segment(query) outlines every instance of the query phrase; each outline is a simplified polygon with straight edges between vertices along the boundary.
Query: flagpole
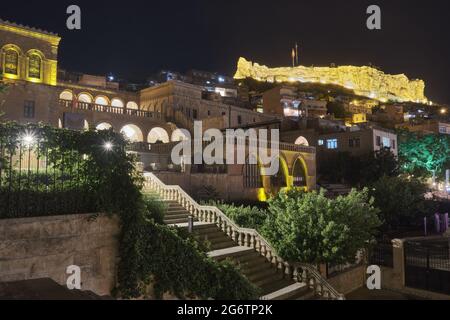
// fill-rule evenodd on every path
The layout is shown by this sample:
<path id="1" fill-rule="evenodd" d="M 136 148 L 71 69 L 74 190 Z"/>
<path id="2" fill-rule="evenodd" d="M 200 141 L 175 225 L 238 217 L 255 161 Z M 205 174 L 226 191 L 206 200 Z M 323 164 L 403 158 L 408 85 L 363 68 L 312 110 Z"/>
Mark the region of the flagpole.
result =
<path id="1" fill-rule="evenodd" d="M 292 48 L 292 54 L 291 52 L 292 58 L 292 66 L 294 69 L 295 65 L 295 50 L 296 49 Z"/>

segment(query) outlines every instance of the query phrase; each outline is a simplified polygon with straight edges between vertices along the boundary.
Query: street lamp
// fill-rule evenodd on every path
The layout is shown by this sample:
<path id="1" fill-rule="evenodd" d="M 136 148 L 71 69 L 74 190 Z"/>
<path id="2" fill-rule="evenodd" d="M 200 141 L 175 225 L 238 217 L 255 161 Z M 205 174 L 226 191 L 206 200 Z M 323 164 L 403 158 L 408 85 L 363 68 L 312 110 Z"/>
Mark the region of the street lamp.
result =
<path id="1" fill-rule="evenodd" d="M 106 151 L 111 151 L 113 148 L 113 144 L 110 142 L 105 142 L 103 146 Z"/>

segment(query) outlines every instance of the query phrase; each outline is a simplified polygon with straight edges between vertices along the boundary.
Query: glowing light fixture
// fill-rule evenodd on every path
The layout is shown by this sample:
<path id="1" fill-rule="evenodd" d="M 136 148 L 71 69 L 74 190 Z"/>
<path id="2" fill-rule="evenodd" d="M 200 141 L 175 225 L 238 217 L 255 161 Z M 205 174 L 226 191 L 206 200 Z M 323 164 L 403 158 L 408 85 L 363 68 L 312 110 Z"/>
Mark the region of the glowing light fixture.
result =
<path id="1" fill-rule="evenodd" d="M 103 147 L 105 147 L 103 148 L 107 151 L 111 151 L 113 148 L 113 144 L 110 142 L 105 142 Z"/>
<path id="2" fill-rule="evenodd" d="M 27 146 L 31 146 L 32 145 L 36 142 L 36 138 L 35 138 L 34 134 L 28 132 L 27 131 L 21 139 L 23 143 Z"/>

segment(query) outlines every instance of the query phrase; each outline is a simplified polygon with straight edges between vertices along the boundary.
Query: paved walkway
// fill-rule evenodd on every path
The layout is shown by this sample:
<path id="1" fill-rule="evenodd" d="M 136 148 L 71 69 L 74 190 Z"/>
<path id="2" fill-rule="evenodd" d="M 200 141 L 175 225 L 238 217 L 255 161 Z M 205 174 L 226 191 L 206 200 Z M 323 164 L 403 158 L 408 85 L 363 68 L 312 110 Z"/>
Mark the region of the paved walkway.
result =
<path id="1" fill-rule="evenodd" d="M 415 297 L 392 291 L 388 290 L 369 290 L 366 288 L 361 288 L 346 295 L 346 300 L 417 300 L 421 298 Z"/>

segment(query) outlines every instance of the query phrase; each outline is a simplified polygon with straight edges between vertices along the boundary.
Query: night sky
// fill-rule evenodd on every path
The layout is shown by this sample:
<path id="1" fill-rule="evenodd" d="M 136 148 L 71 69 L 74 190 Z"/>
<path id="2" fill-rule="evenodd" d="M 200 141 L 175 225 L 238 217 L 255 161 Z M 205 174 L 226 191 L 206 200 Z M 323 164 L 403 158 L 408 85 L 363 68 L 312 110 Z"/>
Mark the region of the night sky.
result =
<path id="1" fill-rule="evenodd" d="M 389 73 L 404 73 L 411 78 L 419 78 L 426 81 L 426 95 L 433 101 L 450 104 L 450 21 L 447 0 L 420 1 L 420 5 L 406 0 L 375 1 L 357 0 L 316 0 L 312 1 L 292 0 L 231 0 L 137 1 L 133 0 L 121 1 L 42 1 L 10 1 L 2 6 L 0 18 L 56 32 L 63 37 L 59 53 L 60 66 L 68 70 L 96 74 L 112 73 L 132 81 L 141 81 L 162 68 L 182 72 L 192 68 L 218 72 L 233 75 L 239 55 L 270 66 L 290 66 L 290 50 L 297 40 L 300 45 L 300 63 L 304 65 L 328 66 L 330 63 L 360 65 L 374 64 Z M 70 31 L 66 29 L 66 7 L 71 4 L 78 4 L 82 10 L 82 31 Z M 371 4 L 379 4 L 382 10 L 382 31 L 371 31 L 366 28 L 366 7 Z"/>

